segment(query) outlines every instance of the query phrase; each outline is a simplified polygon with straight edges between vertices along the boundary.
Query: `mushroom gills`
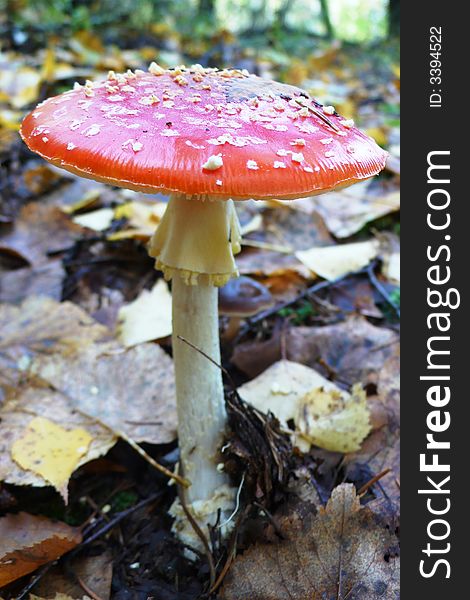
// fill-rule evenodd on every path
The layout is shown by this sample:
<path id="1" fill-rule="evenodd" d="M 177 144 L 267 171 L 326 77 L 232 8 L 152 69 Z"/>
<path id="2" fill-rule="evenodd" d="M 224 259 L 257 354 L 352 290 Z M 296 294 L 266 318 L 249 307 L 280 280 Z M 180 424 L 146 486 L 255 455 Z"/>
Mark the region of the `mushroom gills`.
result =
<path id="1" fill-rule="evenodd" d="M 156 259 L 156 268 L 163 271 L 166 280 L 170 280 L 177 274 L 187 285 L 197 285 L 201 274 L 210 286 L 223 286 L 230 278 L 239 276 L 234 257 L 241 249 L 241 237 L 240 226 L 233 201 L 208 198 L 203 201 L 179 194 L 173 194 L 170 198 L 165 214 L 150 242 L 149 254 Z"/>

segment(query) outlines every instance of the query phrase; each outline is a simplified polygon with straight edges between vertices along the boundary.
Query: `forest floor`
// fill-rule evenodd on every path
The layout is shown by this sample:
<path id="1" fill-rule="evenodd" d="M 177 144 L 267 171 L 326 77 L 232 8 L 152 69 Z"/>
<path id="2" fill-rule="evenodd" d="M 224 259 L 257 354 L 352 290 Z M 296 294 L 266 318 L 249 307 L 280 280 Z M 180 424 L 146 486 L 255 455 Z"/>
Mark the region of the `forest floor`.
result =
<path id="1" fill-rule="evenodd" d="M 111 46 L 87 32 L 63 42 L 0 53 L 0 564 L 1 598 L 124 599 L 190 600 L 200 598 L 279 600 L 333 597 L 347 599 L 398 598 L 399 448 L 399 231 L 399 72 L 392 43 L 365 49 L 349 45 L 321 43 L 303 59 L 267 48 L 249 51 L 235 40 L 222 37 L 203 48 Z M 355 122 L 391 153 L 386 170 L 378 177 L 341 191 L 288 203 L 246 201 L 238 206 L 245 241 L 237 262 L 242 275 L 265 286 L 274 304 L 238 324 L 225 314 L 220 317 L 223 363 L 231 377 L 226 389 L 230 428 L 222 460 L 240 494 L 230 539 L 220 540 L 216 528 L 210 533 L 210 552 L 189 554 L 173 535 L 168 511 L 179 490 L 149 462 L 148 456 L 173 471 L 178 459 L 171 351 L 170 290 L 146 253 L 146 244 L 163 214 L 166 199 L 102 185 L 55 169 L 28 151 L 17 133 L 22 118 L 38 101 L 71 87 L 75 80 L 99 78 L 103 73 L 143 67 L 155 59 L 172 64 L 204 61 L 239 65 L 264 76 L 299 85 Z M 72 430 L 85 429 L 93 439 L 79 466 L 59 478 L 55 462 L 41 473 L 18 459 L 19 445 L 38 418 L 51 436 L 59 438 L 65 455 L 76 446 Z M 312 248 L 344 248 L 330 257 L 324 270 Z M 266 416 L 280 393 L 290 407 L 287 413 Z M 37 455 L 48 452 L 38 441 Z M 138 442 L 148 458 L 135 451 Z"/>

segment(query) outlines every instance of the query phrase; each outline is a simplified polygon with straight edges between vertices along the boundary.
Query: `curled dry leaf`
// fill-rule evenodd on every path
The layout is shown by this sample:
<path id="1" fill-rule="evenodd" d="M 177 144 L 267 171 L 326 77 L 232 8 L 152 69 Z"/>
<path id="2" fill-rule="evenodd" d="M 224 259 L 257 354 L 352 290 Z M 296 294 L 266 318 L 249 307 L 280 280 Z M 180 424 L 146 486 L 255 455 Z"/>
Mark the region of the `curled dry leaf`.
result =
<path id="1" fill-rule="evenodd" d="M 33 571 L 42 565 L 58 558 L 81 542 L 81 535 L 78 529 L 69 526 L 64 523 L 53 521 L 44 517 L 36 516 L 25 513 L 10 514 L 0 519 L 0 586 L 6 585 L 24 575 Z"/>
<path id="2" fill-rule="evenodd" d="M 286 428 L 289 421 L 295 421 L 295 442 L 302 450 L 308 450 L 311 444 L 333 451 L 344 452 L 353 452 L 358 450 L 362 442 L 370 431 L 369 411 L 365 394 L 360 385 L 353 386 L 351 395 L 343 391 L 312 369 L 303 365 L 285 360 L 276 363 L 255 379 L 239 388 L 240 396 L 259 410 L 266 413 L 270 411 L 277 417 Z"/>
<path id="3" fill-rule="evenodd" d="M 294 517 L 287 520 L 282 533 L 288 538 L 276 544 L 265 544 L 252 547 L 236 560 L 230 570 L 221 593 L 222 600 L 321 600 L 327 598 L 334 598 L 340 600 L 376 600 L 380 598 L 390 600 L 399 598 L 399 568 L 397 559 L 392 557 L 385 559 L 390 548 L 397 541 L 369 509 L 361 506 L 352 484 L 343 484 L 334 489 L 326 508 L 320 508 L 318 514 L 309 520 Z"/>
<path id="4" fill-rule="evenodd" d="M 164 280 L 159 279 L 151 291 L 144 289 L 137 299 L 120 309 L 118 318 L 120 322 L 118 329 L 118 337 L 127 348 L 142 343 L 162 338 L 172 334 L 172 297 Z"/>
<path id="5" fill-rule="evenodd" d="M 34 417 L 27 425 L 21 437 L 12 445 L 11 452 L 13 460 L 23 468 L 39 475 L 52 484 L 61 495 L 67 504 L 68 498 L 68 491 L 67 487 L 69 479 L 83 457 L 87 454 L 92 438 L 85 429 L 66 429 L 43 417 Z"/>
<path id="6" fill-rule="evenodd" d="M 346 275 L 348 273 L 356 271 L 368 265 L 372 259 L 376 258 L 379 248 L 379 243 L 375 240 L 369 240 L 369 241 L 331 246 L 320 248 L 314 247 L 308 250 L 296 252 L 297 258 L 312 271 L 318 275 L 330 281 Z"/>
<path id="7" fill-rule="evenodd" d="M 359 450 L 363 441 L 371 431 L 370 414 L 367 404 L 366 395 L 360 383 L 352 386 L 351 395 L 337 389 L 327 392 L 322 388 L 313 389 L 299 400 L 298 411 L 295 421 L 303 439 L 307 444 L 307 449 L 312 444 L 331 451 L 347 453 Z"/>

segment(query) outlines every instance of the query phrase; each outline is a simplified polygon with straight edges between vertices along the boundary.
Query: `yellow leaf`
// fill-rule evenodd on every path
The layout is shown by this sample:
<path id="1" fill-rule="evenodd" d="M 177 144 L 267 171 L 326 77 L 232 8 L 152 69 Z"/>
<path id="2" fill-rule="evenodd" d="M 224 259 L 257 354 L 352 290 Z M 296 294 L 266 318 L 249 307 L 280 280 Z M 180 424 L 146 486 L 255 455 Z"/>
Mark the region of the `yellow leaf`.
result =
<path id="1" fill-rule="evenodd" d="M 170 335 L 172 331 L 172 304 L 171 295 L 165 282 L 160 279 L 150 292 L 144 289 L 137 299 L 120 309 L 119 314 L 120 324 L 118 330 L 119 338 L 127 348 L 144 342 L 156 340 Z"/>
<path id="2" fill-rule="evenodd" d="M 309 391 L 298 403 L 298 414 L 295 420 L 300 435 L 309 445 L 313 444 L 331 451 L 342 452 L 354 452 L 360 449 L 361 443 L 371 430 L 370 415 L 364 390 L 360 384 L 355 384 L 352 389 L 350 395 L 338 390 L 326 390 L 318 388 Z"/>
<path id="3" fill-rule="evenodd" d="M 296 252 L 297 258 L 312 271 L 318 275 L 328 280 L 332 280 L 365 267 L 371 260 L 377 256 L 379 245 L 376 240 L 369 240 L 369 241 L 332 246 L 320 247 L 315 247 L 308 250 Z"/>
<path id="4" fill-rule="evenodd" d="M 75 223 L 87 228 L 97 231 L 103 231 L 109 228 L 114 218 L 114 210 L 110 208 L 102 208 L 80 215 L 76 216 L 72 219 Z"/>
<path id="5" fill-rule="evenodd" d="M 82 429 L 67 430 L 49 420 L 42 417 L 35 417 L 28 425 L 22 438 L 15 442 L 11 450 L 12 458 L 24 469 L 28 469 L 41 476 L 52 484 L 67 502 L 68 492 L 67 488 L 68 480 L 82 458 L 87 452 L 92 438 L 86 430 Z"/>
<path id="6" fill-rule="evenodd" d="M 295 443 L 303 450 L 307 451 L 311 444 L 333 451 L 344 452 L 352 452 L 358 450 L 362 441 L 370 433 L 369 411 L 365 394 L 360 384 L 356 384 L 349 393 L 342 390 L 309 367 L 292 361 L 282 360 L 274 364 L 253 380 L 240 387 L 238 391 L 243 399 L 262 412 L 272 412 L 287 430 L 289 421 L 294 421 L 295 429 L 292 435 Z"/>
<path id="7" fill-rule="evenodd" d="M 155 231 L 167 207 L 167 202 L 156 202 L 151 204 L 138 201 L 132 201 L 116 207 L 114 215 L 114 219 L 127 219 L 127 223 L 130 228 L 110 235 L 108 239 L 141 238 L 151 237 Z"/>

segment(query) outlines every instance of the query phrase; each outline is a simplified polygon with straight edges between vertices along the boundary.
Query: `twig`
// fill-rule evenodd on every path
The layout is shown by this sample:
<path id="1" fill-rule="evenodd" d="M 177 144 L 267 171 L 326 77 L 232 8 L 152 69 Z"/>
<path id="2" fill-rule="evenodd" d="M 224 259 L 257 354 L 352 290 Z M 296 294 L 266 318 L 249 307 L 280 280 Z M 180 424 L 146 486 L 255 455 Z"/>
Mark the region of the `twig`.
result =
<path id="1" fill-rule="evenodd" d="M 105 423 L 98 417 L 85 412 L 77 408 L 76 410 L 88 418 L 92 419 L 112 433 L 113 435 L 122 439 L 128 443 L 137 453 L 156 469 L 171 479 L 174 480 L 181 485 L 186 488 L 190 487 L 190 482 L 186 479 L 173 472 L 156 461 L 136 442 L 125 433 L 123 431 L 117 430 Z"/>
<path id="2" fill-rule="evenodd" d="M 318 109 L 306 104 L 298 99 L 294 100 L 300 105 L 303 107 L 305 107 L 314 114 L 325 123 L 332 128 L 335 132 L 339 132 L 340 130 L 326 115 L 318 110 Z"/>
<path id="3" fill-rule="evenodd" d="M 69 556 L 75 554 L 85 546 L 91 543 L 109 531 L 125 518 L 134 512 L 155 501 L 164 493 L 161 491 L 143 500 L 139 503 L 125 510 L 118 513 L 107 523 L 100 529 L 81 542 L 78 546 L 69 553 Z"/>
<path id="4" fill-rule="evenodd" d="M 322 290 L 339 283 L 348 277 L 368 273 L 369 265 L 353 272 L 350 272 L 333 280 L 325 280 L 317 283 L 304 290 L 294 298 L 283 302 L 261 312 L 254 316 L 247 319 L 247 324 L 241 329 L 237 339 L 238 340 L 244 336 L 251 328 L 255 324 L 277 313 L 281 310 L 290 306 L 301 300 L 317 293 Z M 376 262 L 375 260 L 372 264 L 375 266 Z"/>
<path id="5" fill-rule="evenodd" d="M 236 524 L 231 536 L 228 552 L 228 556 L 226 561 L 219 575 L 209 590 L 209 594 L 212 594 L 219 588 L 228 572 L 234 559 L 236 555 L 236 546 L 238 535 L 238 530 L 241 523 L 250 509 L 250 506 L 247 506 L 243 512 L 239 516 Z"/>
<path id="6" fill-rule="evenodd" d="M 75 574 L 77 581 L 80 586 L 88 596 L 94 600 L 103 600 L 103 599 L 91 590 L 86 584 L 83 580 L 82 578 Z"/>
<path id="7" fill-rule="evenodd" d="M 358 496 L 362 496 L 368 489 L 391 471 L 391 468 L 387 468 L 382 471 L 376 475 L 362 486 L 359 490 L 358 492 Z"/>
<path id="8" fill-rule="evenodd" d="M 43 566 L 40 570 L 26 586 L 22 590 L 16 598 L 16 600 L 23 600 L 26 596 L 33 588 L 52 567 L 56 565 L 58 561 L 56 560 Z"/>
<path id="9" fill-rule="evenodd" d="M 208 360 L 215 366 L 219 368 L 229 381 L 233 390 L 236 390 L 236 386 L 230 374 L 223 366 L 219 364 L 206 353 L 195 345 L 185 338 L 179 335 L 176 337 L 185 343 L 198 352 Z"/>
<path id="10" fill-rule="evenodd" d="M 211 587 L 213 586 L 215 579 L 216 572 L 212 555 L 209 545 L 208 541 L 202 530 L 190 511 L 185 502 L 184 497 L 184 493 L 180 486 L 178 486 L 178 494 L 181 505 L 186 516 L 190 524 L 198 537 L 201 541 L 203 545 L 209 568 L 210 572 L 210 583 Z"/>

